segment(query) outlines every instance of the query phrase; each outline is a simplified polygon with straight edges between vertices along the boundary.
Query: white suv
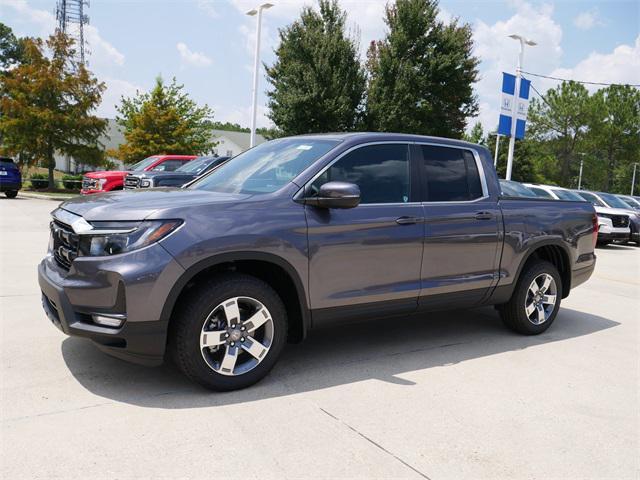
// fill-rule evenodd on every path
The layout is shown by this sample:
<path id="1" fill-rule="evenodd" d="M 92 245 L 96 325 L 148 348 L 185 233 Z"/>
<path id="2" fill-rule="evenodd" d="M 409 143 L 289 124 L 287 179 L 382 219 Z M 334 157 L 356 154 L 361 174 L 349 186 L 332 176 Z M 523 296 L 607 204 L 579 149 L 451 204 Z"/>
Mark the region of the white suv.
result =
<path id="1" fill-rule="evenodd" d="M 530 189 L 539 196 L 561 200 L 572 200 L 589 201 L 594 207 L 598 217 L 599 230 L 598 233 L 598 244 L 605 245 L 610 243 L 615 240 L 620 241 L 635 241 L 632 237 L 632 232 L 630 226 L 630 217 L 629 212 L 619 208 L 611 208 L 606 204 L 604 200 L 594 193 L 582 191 L 575 191 L 555 186 L 531 184 L 524 184 Z"/>

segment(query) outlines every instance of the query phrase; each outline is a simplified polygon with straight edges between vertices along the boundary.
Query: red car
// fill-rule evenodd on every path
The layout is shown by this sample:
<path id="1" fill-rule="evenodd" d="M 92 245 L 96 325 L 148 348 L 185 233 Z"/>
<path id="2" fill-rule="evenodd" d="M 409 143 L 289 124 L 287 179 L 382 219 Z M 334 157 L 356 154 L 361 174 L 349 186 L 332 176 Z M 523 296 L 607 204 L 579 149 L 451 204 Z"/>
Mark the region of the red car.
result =
<path id="1" fill-rule="evenodd" d="M 103 171 L 89 172 L 83 176 L 81 194 L 85 195 L 123 189 L 124 179 L 129 172 L 158 171 L 173 171 L 197 157 L 190 155 L 157 155 L 146 158 L 135 164 L 127 171 Z"/>

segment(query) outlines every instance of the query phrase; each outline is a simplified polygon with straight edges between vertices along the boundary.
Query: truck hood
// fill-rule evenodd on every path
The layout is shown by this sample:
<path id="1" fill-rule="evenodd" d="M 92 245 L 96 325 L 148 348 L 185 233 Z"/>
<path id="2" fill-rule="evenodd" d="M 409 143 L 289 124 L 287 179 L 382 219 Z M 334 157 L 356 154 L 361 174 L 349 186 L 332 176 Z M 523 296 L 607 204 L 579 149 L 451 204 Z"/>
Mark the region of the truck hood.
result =
<path id="1" fill-rule="evenodd" d="M 632 217 L 636 216 L 637 214 L 636 212 L 629 210 L 622 209 L 618 208 L 614 208 L 595 206 L 596 214 L 600 213 L 604 214 L 617 215 L 626 215 Z"/>
<path id="2" fill-rule="evenodd" d="M 98 171 L 94 172 L 90 172 L 83 175 L 86 177 L 95 179 L 110 178 L 115 178 L 127 176 L 126 175 L 131 172 L 125 171 Z"/>
<path id="3" fill-rule="evenodd" d="M 202 204 L 213 204 L 236 203 L 250 197 L 246 194 L 234 194 L 175 188 L 160 188 L 158 189 L 147 189 L 119 191 L 96 195 L 77 197 L 62 204 L 61 208 L 75 214 L 83 216 L 87 221 L 136 221 L 145 219 L 155 213 L 159 213 L 163 210 L 172 210 L 174 219 L 176 210 Z M 160 213 L 156 218 L 163 218 Z"/>

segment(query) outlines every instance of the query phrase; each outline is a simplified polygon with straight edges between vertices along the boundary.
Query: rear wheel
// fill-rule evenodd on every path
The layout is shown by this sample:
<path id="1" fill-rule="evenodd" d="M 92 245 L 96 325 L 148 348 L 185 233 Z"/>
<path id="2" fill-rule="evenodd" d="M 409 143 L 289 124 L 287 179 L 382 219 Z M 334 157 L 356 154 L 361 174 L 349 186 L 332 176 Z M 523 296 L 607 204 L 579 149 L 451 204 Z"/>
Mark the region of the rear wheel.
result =
<path id="1" fill-rule="evenodd" d="M 544 261 L 539 261 L 525 266 L 510 300 L 499 308 L 500 315 L 506 325 L 518 333 L 529 335 L 539 334 L 547 330 L 554 321 L 560 306 L 562 295 L 562 284 L 557 268 L 551 263 Z"/>
<path id="2" fill-rule="evenodd" d="M 16 197 L 18 193 L 18 191 L 6 191 L 5 193 L 6 197 L 11 198 L 11 199 Z"/>
<path id="3" fill-rule="evenodd" d="M 224 274 L 194 289 L 181 304 L 175 317 L 170 344 L 176 364 L 189 378 L 206 387 L 215 390 L 234 390 L 252 385 L 267 375 L 278 359 L 286 342 L 287 323 L 286 310 L 279 296 L 268 284 L 256 278 L 241 274 Z"/>

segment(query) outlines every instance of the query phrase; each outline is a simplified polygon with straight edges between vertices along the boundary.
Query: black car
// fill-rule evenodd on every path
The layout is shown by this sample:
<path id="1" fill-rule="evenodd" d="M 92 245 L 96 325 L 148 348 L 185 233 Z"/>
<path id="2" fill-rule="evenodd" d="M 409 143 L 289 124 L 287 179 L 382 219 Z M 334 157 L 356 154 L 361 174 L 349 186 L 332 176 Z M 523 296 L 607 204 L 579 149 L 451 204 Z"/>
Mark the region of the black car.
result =
<path id="1" fill-rule="evenodd" d="M 124 185 L 125 189 L 147 188 L 158 187 L 179 187 L 201 175 L 226 162 L 231 157 L 225 156 L 206 156 L 197 158 L 187 163 L 174 171 L 146 171 L 131 173 L 125 178 Z"/>

